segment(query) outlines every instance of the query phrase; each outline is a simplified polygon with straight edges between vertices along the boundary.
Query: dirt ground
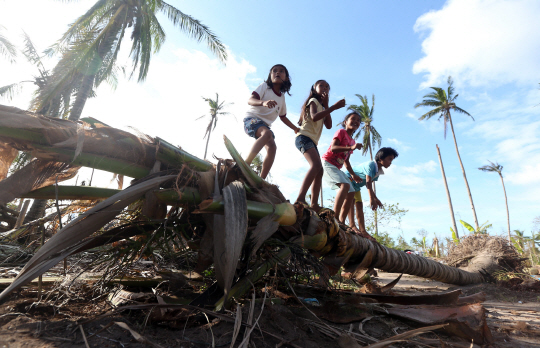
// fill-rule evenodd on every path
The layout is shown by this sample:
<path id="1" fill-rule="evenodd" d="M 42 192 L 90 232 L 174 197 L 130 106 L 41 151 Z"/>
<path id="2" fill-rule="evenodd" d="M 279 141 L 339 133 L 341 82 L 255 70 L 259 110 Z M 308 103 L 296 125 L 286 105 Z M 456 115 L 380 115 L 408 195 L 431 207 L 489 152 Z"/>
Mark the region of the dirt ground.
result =
<path id="1" fill-rule="evenodd" d="M 190 310 L 185 310 L 163 316 L 165 310 L 128 310 L 118 313 L 111 312 L 113 308 L 104 295 L 93 299 L 81 295 L 81 289 L 61 288 L 62 296 L 53 296 L 38 303 L 36 287 L 30 286 L 11 296 L 8 301 L 0 305 L 0 348 L 45 347 L 229 347 L 234 333 L 235 313 L 229 312 L 217 317 Z M 291 293 L 282 287 L 272 302 L 266 300 L 261 315 L 262 293 L 257 292 L 252 322 L 258 321 L 251 333 L 251 347 L 339 347 L 336 332 L 347 332 L 365 335 L 374 340 L 365 342 L 364 346 L 420 326 L 412 322 L 391 317 L 366 304 L 366 312 L 360 313 L 347 303 L 347 297 L 342 290 L 324 290 L 292 283 L 299 298 L 316 298 L 323 307 L 310 300 L 303 301 L 311 304 L 301 305 Z M 495 342 L 489 347 L 540 347 L 540 288 L 525 290 L 515 287 L 511 288 L 493 284 L 483 284 L 459 287 L 407 275 L 403 276 L 393 290 L 393 294 L 413 295 L 443 292 L 461 288 L 464 296 L 484 291 L 486 295 L 487 322 Z M 470 347 L 470 342 L 436 332 L 421 335 L 407 341 L 393 343 L 392 347 Z M 400 275 L 378 272 L 377 283 L 388 284 Z M 249 317 L 249 302 L 245 301 L 241 304 L 243 321 Z M 194 295 L 188 291 L 176 293 L 178 299 L 191 300 Z M 238 346 L 248 330 L 242 326 L 234 347 Z M 133 292 L 144 292 L 153 295 L 150 288 L 126 288 Z M 332 322 L 315 317 L 310 311 L 321 317 L 333 317 Z M 336 318 L 343 319 L 346 323 L 336 323 Z"/>

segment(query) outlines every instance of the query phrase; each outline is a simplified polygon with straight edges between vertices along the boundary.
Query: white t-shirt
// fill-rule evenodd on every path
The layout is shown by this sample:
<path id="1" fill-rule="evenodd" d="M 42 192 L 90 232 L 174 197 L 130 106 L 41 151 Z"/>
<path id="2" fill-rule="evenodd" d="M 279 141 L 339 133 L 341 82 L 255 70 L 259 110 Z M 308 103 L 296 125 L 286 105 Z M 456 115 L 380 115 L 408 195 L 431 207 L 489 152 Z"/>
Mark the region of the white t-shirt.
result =
<path id="1" fill-rule="evenodd" d="M 254 117 L 260 119 L 268 125 L 270 126 L 277 118 L 278 116 L 282 117 L 286 116 L 287 111 L 286 108 L 285 98 L 285 94 L 283 93 L 276 94 L 271 87 L 270 89 L 265 81 L 262 84 L 258 86 L 256 90 L 251 94 L 257 95 L 261 101 L 265 101 L 272 100 L 276 101 L 277 105 L 271 109 L 263 106 L 250 106 L 246 114 L 246 118 Z"/>

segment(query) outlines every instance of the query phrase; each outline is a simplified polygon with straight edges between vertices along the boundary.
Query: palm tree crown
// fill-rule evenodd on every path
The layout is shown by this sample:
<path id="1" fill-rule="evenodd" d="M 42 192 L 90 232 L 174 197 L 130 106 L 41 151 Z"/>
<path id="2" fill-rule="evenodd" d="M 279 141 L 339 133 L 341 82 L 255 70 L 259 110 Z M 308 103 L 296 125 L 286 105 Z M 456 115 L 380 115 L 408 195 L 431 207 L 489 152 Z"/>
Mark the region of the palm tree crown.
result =
<path id="1" fill-rule="evenodd" d="M 357 112 L 360 116 L 362 124 L 360 127 L 360 131 L 356 134 L 355 139 L 358 139 L 361 133 L 364 133 L 362 141 L 363 147 L 362 154 L 365 155 L 369 148 L 371 160 L 373 160 L 372 149 L 373 148 L 382 146 L 381 145 L 382 138 L 378 131 L 372 126 L 375 100 L 374 94 L 372 97 L 372 105 L 373 106 L 369 107 L 367 97 L 356 94 L 356 95 L 360 100 L 362 105 L 349 105 L 348 110 Z"/>
<path id="2" fill-rule="evenodd" d="M 478 169 L 485 172 L 495 172 L 502 176 L 502 172 L 503 166 L 497 163 L 494 163 L 490 161 L 487 161 L 491 164 L 490 165 L 486 165 L 479 168 Z"/>
<path id="3" fill-rule="evenodd" d="M 444 135 L 446 139 L 447 123 L 451 120 L 450 110 L 454 110 L 458 112 L 469 116 L 474 119 L 468 112 L 462 109 L 455 104 L 458 94 L 454 95 L 453 81 L 450 75 L 447 80 L 448 84 L 448 88 L 446 92 L 443 88 L 435 87 L 430 87 L 435 91 L 426 95 L 425 94 L 423 101 L 414 105 L 415 109 L 423 106 L 432 107 L 434 108 L 420 117 L 419 120 L 429 119 L 439 113 L 439 119 L 443 118 L 444 124 Z"/>
<path id="4" fill-rule="evenodd" d="M 132 42 L 130 54 L 133 68 L 131 76 L 138 70 L 138 82 L 143 81 L 148 73 L 152 54 L 158 52 L 165 40 L 166 35 L 156 16 L 159 12 L 165 14 L 171 22 L 181 30 L 198 41 L 205 40 L 212 52 L 216 54 L 221 61 L 225 61 L 227 57 L 226 50 L 224 46 L 210 29 L 199 21 L 161 0 L 98 0 L 88 11 L 74 22 L 55 47 L 63 53 L 64 57 L 58 64 L 53 73 L 54 78 L 50 86 L 40 96 L 40 102 L 45 103 L 58 94 L 59 90 L 75 78 L 82 78 L 81 87 L 76 94 L 76 99 L 71 112 L 70 119 L 77 120 L 80 116 L 91 89 L 98 86 L 102 81 L 109 79 L 117 68 L 116 63 L 118 54 L 126 31 L 131 30 L 130 38 Z"/>
<path id="5" fill-rule="evenodd" d="M 203 97 L 203 98 L 208 104 L 210 108 L 209 112 L 210 114 L 210 120 L 205 133 L 203 139 L 207 137 L 207 141 L 205 150 L 204 159 L 206 159 L 207 151 L 210 137 L 211 133 L 215 128 L 218 120 L 218 116 L 223 115 L 227 115 L 231 113 L 222 111 L 225 106 L 233 104 L 234 103 L 229 103 L 225 104 L 225 101 L 219 102 L 219 96 L 216 92 L 216 99 L 207 98 Z M 202 118 L 206 116 L 206 115 L 197 118 L 197 120 Z"/>

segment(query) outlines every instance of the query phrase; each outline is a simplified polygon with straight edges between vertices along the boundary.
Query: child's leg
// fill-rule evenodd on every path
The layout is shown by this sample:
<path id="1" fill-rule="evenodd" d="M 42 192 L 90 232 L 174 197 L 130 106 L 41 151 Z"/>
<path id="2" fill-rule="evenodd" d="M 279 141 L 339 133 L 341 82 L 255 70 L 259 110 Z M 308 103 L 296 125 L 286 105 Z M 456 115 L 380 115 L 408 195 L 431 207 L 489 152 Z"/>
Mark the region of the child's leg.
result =
<path id="1" fill-rule="evenodd" d="M 353 203 L 350 208 L 348 213 L 349 225 L 352 229 L 356 229 L 355 221 L 354 218 L 354 214 L 355 206 Z"/>
<path id="2" fill-rule="evenodd" d="M 364 216 L 363 209 L 363 205 L 362 201 L 357 201 L 355 202 L 356 210 L 356 215 L 359 227 L 359 230 L 362 232 L 366 232 Z"/>
<path id="3" fill-rule="evenodd" d="M 312 189 L 312 193 L 311 206 L 317 213 L 320 208 L 319 204 L 318 203 L 319 196 L 321 193 L 323 171 L 322 166 L 320 170 L 316 175 L 314 181 L 313 179 Z"/>
<path id="4" fill-rule="evenodd" d="M 245 161 L 249 166 L 253 160 L 256 156 L 268 142 L 271 139 L 273 139 L 273 134 L 269 128 L 262 126 L 257 129 L 256 134 L 256 140 L 252 147 L 248 156 Z"/>
<path id="5" fill-rule="evenodd" d="M 336 219 L 337 219 L 341 222 L 342 222 L 339 217 L 345 200 L 348 194 L 350 184 L 342 183 L 338 183 L 335 185 L 339 185 L 339 189 L 336 195 L 335 199 L 334 210 Z"/>
<path id="6" fill-rule="evenodd" d="M 312 148 L 304 152 L 304 156 L 308 162 L 310 167 L 301 185 L 299 194 L 296 201 L 305 203 L 305 197 L 309 188 L 312 184 L 315 185 L 314 181 L 320 173 L 320 176 L 318 186 L 318 191 L 312 190 L 312 205 L 313 207 L 313 202 L 318 203 L 318 195 L 320 191 L 321 182 L 322 178 L 322 169 L 323 171 L 321 160 L 318 152 L 316 148 Z M 315 191 L 317 193 L 315 196 Z"/>
<path id="7" fill-rule="evenodd" d="M 267 152 L 267 154 L 264 159 L 261 174 L 261 178 L 266 179 L 267 176 L 272 166 L 274 161 L 277 148 L 277 146 L 273 138 L 273 136 L 272 132 L 268 130 L 267 134 L 268 133 L 270 133 L 270 138 L 268 142 L 266 143 L 265 148 Z"/>
<path id="8" fill-rule="evenodd" d="M 342 210 L 341 211 L 339 216 L 339 220 L 343 223 L 345 223 L 348 212 L 349 213 L 354 201 L 354 191 L 352 192 L 348 192 L 344 201 Z"/>

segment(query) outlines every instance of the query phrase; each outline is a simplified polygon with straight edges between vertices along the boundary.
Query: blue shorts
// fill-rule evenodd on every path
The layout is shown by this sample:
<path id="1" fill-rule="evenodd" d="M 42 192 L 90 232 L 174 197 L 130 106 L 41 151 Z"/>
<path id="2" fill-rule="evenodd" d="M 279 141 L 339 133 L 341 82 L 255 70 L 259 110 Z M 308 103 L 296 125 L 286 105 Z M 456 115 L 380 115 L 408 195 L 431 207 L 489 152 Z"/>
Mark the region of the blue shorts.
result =
<path id="1" fill-rule="evenodd" d="M 257 130 L 261 127 L 265 127 L 269 129 L 272 133 L 274 139 L 275 139 L 275 135 L 274 134 L 271 130 L 269 125 L 268 125 L 263 121 L 259 119 L 254 117 L 249 117 L 251 118 L 246 118 L 243 120 L 244 124 L 244 129 L 246 134 L 251 137 L 257 139 L 259 138 L 255 135 L 257 134 Z"/>
<path id="2" fill-rule="evenodd" d="M 295 140 L 295 144 L 298 150 L 303 154 L 307 151 L 312 148 L 315 148 L 318 154 L 319 154 L 318 150 L 316 145 L 312 139 L 304 135 L 298 135 Z"/>

